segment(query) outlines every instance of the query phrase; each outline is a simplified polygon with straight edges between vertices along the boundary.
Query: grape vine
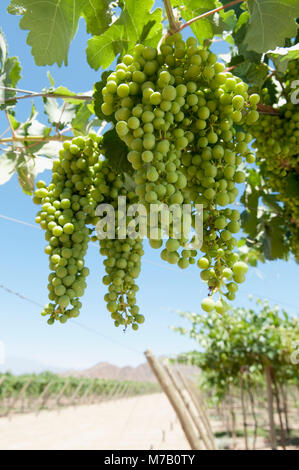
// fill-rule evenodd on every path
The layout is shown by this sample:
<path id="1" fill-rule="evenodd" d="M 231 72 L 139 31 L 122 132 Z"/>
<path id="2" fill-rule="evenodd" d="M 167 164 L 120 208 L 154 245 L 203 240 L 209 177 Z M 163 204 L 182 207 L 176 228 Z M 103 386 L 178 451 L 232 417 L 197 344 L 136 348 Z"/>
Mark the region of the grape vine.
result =
<path id="1" fill-rule="evenodd" d="M 116 132 L 128 147 L 128 159 L 132 166 L 139 201 L 149 209 L 151 204 L 192 204 L 195 212 L 195 204 L 202 204 L 204 209 L 203 256 L 198 261 L 202 279 L 208 282 L 210 295 L 219 291 L 220 299 L 215 303 L 211 297 L 203 300 L 202 308 L 210 312 L 215 308 L 220 313 L 227 309 L 223 296 L 233 301 L 238 283 L 244 281 L 247 267 L 233 250 L 237 243 L 233 235 L 240 230 L 239 211 L 224 207 L 234 202 L 238 194 L 236 184 L 244 182 L 246 176 L 241 169 L 243 158 L 249 163 L 256 161 L 248 146 L 252 138 L 250 134 L 235 129 L 244 123 L 249 127 L 258 120 L 259 115 L 256 109 L 260 97 L 256 94 L 248 95 L 246 84 L 229 72 L 224 72 L 224 66 L 218 62 L 216 55 L 203 48 L 199 48 L 195 38 L 189 38 L 185 43 L 179 33 L 165 39 L 159 51 L 153 48 L 136 45 L 133 55 L 125 55 L 122 62 L 118 64 L 115 71 L 108 75 L 102 91 L 103 99 L 101 110 L 110 120 L 116 122 Z M 170 237 L 161 253 L 162 259 L 183 269 L 195 262 L 197 251 L 190 247 L 186 238 Z M 160 249 L 163 240 L 151 243 Z"/>

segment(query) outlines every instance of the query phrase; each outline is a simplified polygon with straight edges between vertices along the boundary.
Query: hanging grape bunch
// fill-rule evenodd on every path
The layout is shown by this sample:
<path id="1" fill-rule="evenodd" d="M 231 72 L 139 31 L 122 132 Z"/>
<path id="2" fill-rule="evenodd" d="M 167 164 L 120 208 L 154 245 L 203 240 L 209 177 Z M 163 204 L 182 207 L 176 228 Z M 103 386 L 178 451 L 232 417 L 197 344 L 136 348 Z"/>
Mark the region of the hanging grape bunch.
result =
<path id="1" fill-rule="evenodd" d="M 128 160 L 131 164 L 136 185 L 136 192 L 141 202 L 147 207 L 152 203 L 181 204 L 202 204 L 204 209 L 203 244 L 201 248 L 202 254 L 197 263 L 202 270 L 201 278 L 208 283 L 210 295 L 219 291 L 220 297 L 216 304 L 211 296 L 203 300 L 202 307 L 208 311 L 215 309 L 220 313 L 227 309 L 223 297 L 233 300 L 239 283 L 244 281 L 247 267 L 233 250 L 237 242 L 233 236 L 240 230 L 238 211 L 226 207 L 237 199 L 238 191 L 235 184 L 244 183 L 245 173 L 239 168 L 244 158 L 249 163 L 256 161 L 248 146 L 252 138 L 250 134 L 235 129 L 235 124 L 252 126 L 259 118 L 256 108 L 260 97 L 256 94 L 248 96 L 248 86 L 239 78 L 224 70 L 224 66 L 217 62 L 217 56 L 204 48 L 198 48 L 196 38 L 189 38 L 185 43 L 179 33 L 168 37 L 159 50 L 139 45 L 135 47 L 133 55 L 126 55 L 113 73 L 108 76 L 106 84 L 102 91 L 103 97 L 102 112 L 111 120 L 116 120 L 116 132 L 128 147 Z M 162 259 L 183 268 L 195 262 L 196 251 L 186 246 L 188 240 L 170 238 L 161 253 Z M 152 240 L 151 245 L 156 248 L 162 247 L 163 241 Z"/>
<path id="2" fill-rule="evenodd" d="M 86 286 L 86 278 L 90 272 L 84 264 L 84 257 L 86 253 L 90 234 L 90 230 L 86 225 L 92 222 L 92 215 L 95 209 L 95 200 L 90 197 L 90 192 L 92 188 L 94 167 L 99 158 L 98 144 L 100 139 L 95 135 L 86 138 L 76 137 L 70 142 L 65 142 L 59 156 L 59 160 L 54 162 L 52 180 L 48 187 L 42 180 L 38 182 L 34 200 L 37 204 L 41 204 L 41 210 L 37 213 L 36 221 L 45 232 L 45 238 L 48 243 L 45 249 L 46 254 L 49 255 L 49 266 L 51 271 L 48 285 L 50 302 L 41 314 L 50 316 L 48 323 L 52 325 L 56 319 L 65 324 L 68 318 L 77 317 L 82 306 L 79 298 L 83 296 Z"/>
<path id="3" fill-rule="evenodd" d="M 134 239 L 129 237 L 119 238 L 121 229 L 115 223 L 115 238 L 102 238 L 99 240 L 100 248 L 100 254 L 106 257 L 104 263 L 106 274 L 103 278 L 104 285 L 108 286 L 108 291 L 103 298 L 107 304 L 107 308 L 110 313 L 116 327 L 121 325 L 126 326 L 131 325 L 134 331 L 138 329 L 138 324 L 144 323 L 144 317 L 139 312 L 139 308 L 136 304 L 136 293 L 139 289 L 134 280 L 139 276 L 141 268 L 141 264 L 140 260 L 143 252 L 142 240 L 138 237 Z M 118 210 L 118 196 L 125 196 L 128 202 L 132 204 L 136 201 L 137 197 L 135 193 L 127 189 L 124 179 L 124 174 L 118 173 L 109 166 L 109 161 L 105 160 L 98 163 L 94 168 L 94 190 L 90 193 L 97 205 L 103 201 L 114 208 L 116 220 L 121 221 L 121 215 L 124 219 L 124 226 L 127 227 L 131 219 L 124 214 L 120 214 Z M 97 237 L 94 235 L 92 240 L 96 241 Z"/>
<path id="4" fill-rule="evenodd" d="M 291 249 L 297 261 L 299 261 L 299 195 L 298 191 L 299 183 L 299 117 L 298 104 L 292 103 L 292 97 L 294 90 L 292 83 L 299 75 L 299 60 L 294 60 L 289 63 L 286 71 L 281 80 L 284 86 L 283 90 L 277 93 L 277 102 L 282 99 L 285 103 L 277 107 L 278 115 L 262 115 L 260 119 L 251 129 L 252 134 L 255 139 L 253 146 L 256 150 L 257 162 L 264 169 L 266 184 L 271 191 L 279 193 L 278 198 L 283 204 L 284 216 L 285 221 L 289 228 L 290 232 L 290 241 Z"/>

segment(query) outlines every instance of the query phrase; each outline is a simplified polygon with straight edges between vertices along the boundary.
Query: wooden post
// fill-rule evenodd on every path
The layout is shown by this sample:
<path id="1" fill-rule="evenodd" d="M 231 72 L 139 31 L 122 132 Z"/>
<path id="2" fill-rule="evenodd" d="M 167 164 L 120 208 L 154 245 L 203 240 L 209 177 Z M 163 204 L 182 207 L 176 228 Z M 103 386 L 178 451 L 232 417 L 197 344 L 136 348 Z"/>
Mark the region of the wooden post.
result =
<path id="1" fill-rule="evenodd" d="M 69 403 L 69 405 L 73 405 L 74 403 L 74 401 L 76 397 L 81 389 L 84 383 L 84 379 L 82 379 L 79 383 L 73 394 L 70 398 Z"/>
<path id="2" fill-rule="evenodd" d="M 205 418 L 206 427 L 209 429 L 209 433 L 211 437 L 211 439 L 214 443 L 214 435 L 212 429 L 211 424 L 205 404 L 200 392 L 193 382 L 189 381 L 187 381 L 193 393 L 194 399 L 198 402 L 199 406 L 203 413 L 204 418 Z"/>
<path id="3" fill-rule="evenodd" d="M 283 450 L 286 450 L 286 439 L 284 427 L 282 418 L 279 394 L 279 392 L 276 380 L 274 368 L 271 369 L 271 374 L 272 380 L 274 387 L 274 392 L 276 403 L 277 412 L 278 414 L 280 427 L 281 443 Z"/>
<path id="4" fill-rule="evenodd" d="M 251 405 L 252 415 L 254 422 L 254 430 L 253 443 L 252 447 L 254 451 L 256 446 L 257 433 L 258 427 L 258 423 L 256 414 L 255 409 L 255 402 L 251 387 L 251 383 L 250 378 L 248 373 L 247 377 L 248 389 L 248 393 Z"/>
<path id="5" fill-rule="evenodd" d="M 85 391 L 81 397 L 80 399 L 83 404 L 86 397 L 87 398 L 94 385 L 94 382 L 98 380 L 96 379 L 94 380 L 92 380 L 89 386 Z"/>
<path id="6" fill-rule="evenodd" d="M 193 404 L 192 400 L 191 400 L 187 390 L 183 390 L 182 386 L 178 382 L 175 376 L 170 367 L 166 364 L 164 364 L 164 367 L 169 376 L 171 381 L 181 397 L 184 404 L 188 411 L 193 423 L 199 434 L 199 436 L 207 450 L 211 450 L 212 446 L 208 438 L 207 433 L 198 416 L 195 415 L 196 409 Z"/>
<path id="7" fill-rule="evenodd" d="M 54 382 L 54 380 L 51 380 L 46 386 L 41 395 L 40 396 L 34 411 L 38 414 L 38 413 L 45 405 L 49 397 L 48 392 Z"/>
<path id="8" fill-rule="evenodd" d="M 285 420 L 286 433 L 288 437 L 290 434 L 290 430 L 288 416 L 288 403 L 287 394 L 287 390 L 284 384 L 281 383 L 280 385 L 281 393 L 283 404 L 283 408 Z"/>
<path id="9" fill-rule="evenodd" d="M 243 375 L 242 369 L 239 373 L 240 386 L 241 396 L 242 413 L 243 419 L 244 436 L 245 440 L 245 447 L 247 451 L 248 449 L 248 441 L 247 424 L 246 409 L 245 404 L 244 389 L 243 378 L 242 373 Z"/>
<path id="10" fill-rule="evenodd" d="M 60 400 L 62 397 L 69 383 L 70 379 L 68 378 L 62 388 L 60 392 L 57 397 L 56 401 L 53 407 L 54 409 L 54 406 L 58 406 L 60 402 Z"/>
<path id="11" fill-rule="evenodd" d="M 22 398 L 26 391 L 30 385 L 32 381 L 30 378 L 24 385 L 20 391 L 15 397 L 12 401 L 10 405 L 8 405 L 8 407 L 4 416 L 9 416 L 10 413 L 13 409 L 18 400 L 18 399 Z"/>
<path id="12" fill-rule="evenodd" d="M 128 391 L 130 387 L 129 388 L 129 384 L 125 384 L 125 386 L 124 386 L 122 391 L 118 398 L 119 399 L 126 398 L 126 394 Z"/>
<path id="13" fill-rule="evenodd" d="M 275 427 L 274 417 L 273 404 L 273 400 L 272 383 L 270 366 L 266 366 L 265 369 L 266 382 L 267 390 L 267 403 L 268 407 L 269 429 L 269 434 L 271 449 L 276 451 L 277 445 Z"/>
<path id="14" fill-rule="evenodd" d="M 183 402 L 178 393 L 174 388 L 161 365 L 157 359 L 154 356 L 150 350 L 145 351 L 145 356 L 161 387 L 165 393 L 169 400 L 179 420 L 188 442 L 192 450 L 197 450 L 201 449 L 201 444 L 194 430 L 193 424 L 186 410 Z"/>
<path id="15" fill-rule="evenodd" d="M 111 400 L 120 386 L 120 383 L 116 383 L 111 389 L 110 393 L 108 395 L 107 399 L 108 401 Z"/>
<path id="16" fill-rule="evenodd" d="M 216 449 L 216 445 L 214 439 L 214 437 L 211 431 L 211 428 L 210 423 L 208 423 L 209 420 L 207 416 L 204 412 L 198 401 L 195 397 L 192 389 L 182 373 L 179 369 L 176 369 L 178 375 L 184 387 L 187 391 L 189 395 L 191 398 L 192 402 L 195 407 L 199 417 L 202 423 L 207 435 L 210 442 L 210 447 L 214 450 Z"/>

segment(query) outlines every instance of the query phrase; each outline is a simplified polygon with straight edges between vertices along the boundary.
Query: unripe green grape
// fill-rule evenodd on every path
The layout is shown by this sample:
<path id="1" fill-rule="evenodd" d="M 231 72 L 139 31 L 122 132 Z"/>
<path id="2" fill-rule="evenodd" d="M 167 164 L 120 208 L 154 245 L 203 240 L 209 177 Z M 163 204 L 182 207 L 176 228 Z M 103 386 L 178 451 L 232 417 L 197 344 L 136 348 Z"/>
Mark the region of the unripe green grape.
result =
<path id="1" fill-rule="evenodd" d="M 260 101 L 260 96 L 257 94 L 253 94 L 249 96 L 249 100 L 250 104 L 256 106 Z"/>
<path id="2" fill-rule="evenodd" d="M 162 91 L 162 98 L 167 101 L 173 101 L 176 97 L 177 93 L 175 88 L 171 85 L 167 85 Z"/>
<path id="3" fill-rule="evenodd" d="M 203 269 L 207 269 L 210 265 L 210 263 L 208 259 L 204 257 L 199 259 L 198 258 L 197 264 L 199 268 Z"/>
<path id="4" fill-rule="evenodd" d="M 208 298 L 203 299 L 201 303 L 201 306 L 204 311 L 208 312 L 212 312 L 215 308 L 215 304 L 214 300 L 210 297 L 206 297 Z"/>
<path id="5" fill-rule="evenodd" d="M 122 137 L 126 135 L 129 131 L 127 123 L 124 121 L 118 121 L 116 125 L 116 130 L 119 136 Z"/>
<path id="6" fill-rule="evenodd" d="M 180 258 L 178 253 L 176 251 L 172 251 L 168 253 L 167 260 L 170 264 L 177 264 L 179 259 Z"/>
<path id="7" fill-rule="evenodd" d="M 235 275 L 240 276 L 245 275 L 248 270 L 248 265 L 245 263 L 241 261 L 239 261 L 234 264 L 233 263 L 232 269 L 235 274 Z"/>
<path id="8" fill-rule="evenodd" d="M 240 184 L 244 182 L 246 178 L 246 177 L 245 173 L 241 171 L 237 171 L 234 176 L 234 181 L 238 184 Z"/>
<path id="9" fill-rule="evenodd" d="M 224 313 L 228 310 L 229 306 L 222 300 L 218 300 L 215 304 L 215 308 L 216 312 L 220 314 Z"/>
<path id="10" fill-rule="evenodd" d="M 185 269 L 188 268 L 189 264 L 189 260 L 186 258 L 180 258 L 177 263 L 178 265 L 181 269 Z"/>
<path id="11" fill-rule="evenodd" d="M 129 118 L 127 124 L 129 128 L 135 130 L 133 129 L 138 129 L 139 125 L 140 127 L 140 122 L 138 118 L 133 116 Z"/>
<path id="12" fill-rule="evenodd" d="M 232 100 L 233 107 L 237 110 L 239 110 L 243 108 L 244 104 L 244 100 L 243 96 L 239 95 L 235 95 Z"/>
<path id="13" fill-rule="evenodd" d="M 238 233 L 240 230 L 240 224 L 236 221 L 231 221 L 228 225 L 227 227 L 230 232 L 233 233 Z"/>
<path id="14" fill-rule="evenodd" d="M 174 252 L 179 248 L 180 244 L 178 240 L 174 239 L 168 239 L 166 243 L 166 250 L 170 252 Z"/>
<path id="15" fill-rule="evenodd" d="M 225 192 L 221 192 L 217 194 L 216 199 L 217 204 L 219 204 L 221 206 L 225 206 L 229 204 L 229 198 L 227 193 Z"/>

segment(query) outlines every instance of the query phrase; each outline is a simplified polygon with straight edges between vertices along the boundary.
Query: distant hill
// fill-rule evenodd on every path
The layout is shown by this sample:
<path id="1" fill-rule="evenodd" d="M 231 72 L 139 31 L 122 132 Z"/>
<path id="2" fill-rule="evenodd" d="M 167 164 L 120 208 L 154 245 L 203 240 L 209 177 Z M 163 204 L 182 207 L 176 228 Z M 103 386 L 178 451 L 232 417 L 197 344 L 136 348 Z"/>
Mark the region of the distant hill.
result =
<path id="1" fill-rule="evenodd" d="M 149 366 L 147 363 L 143 363 L 135 367 L 127 366 L 121 367 L 105 362 L 100 362 L 92 367 L 85 370 L 80 371 L 76 370 L 71 370 L 62 374 L 66 376 L 99 378 L 119 380 L 126 380 L 150 382 L 156 382 L 156 379 Z M 191 366 L 187 366 L 179 365 L 178 368 L 184 371 L 184 375 L 191 376 L 195 376 L 198 372 L 198 368 Z"/>

